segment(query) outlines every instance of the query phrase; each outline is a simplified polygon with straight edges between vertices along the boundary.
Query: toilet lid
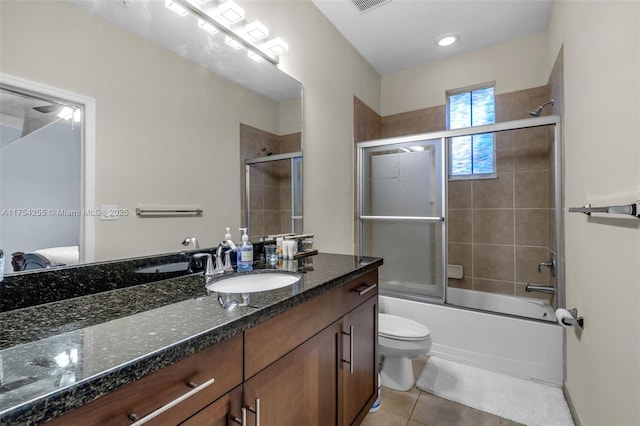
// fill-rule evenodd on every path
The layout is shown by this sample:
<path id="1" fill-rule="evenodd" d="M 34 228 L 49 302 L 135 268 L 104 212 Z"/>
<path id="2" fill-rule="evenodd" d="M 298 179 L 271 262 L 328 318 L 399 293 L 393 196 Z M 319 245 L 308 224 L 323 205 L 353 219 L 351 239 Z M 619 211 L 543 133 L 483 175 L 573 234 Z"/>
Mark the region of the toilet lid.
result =
<path id="1" fill-rule="evenodd" d="M 415 321 L 405 318 L 389 314 L 379 313 L 378 320 L 379 335 L 382 336 L 394 339 L 411 340 L 422 340 L 430 335 L 429 329 L 423 325 Z"/>

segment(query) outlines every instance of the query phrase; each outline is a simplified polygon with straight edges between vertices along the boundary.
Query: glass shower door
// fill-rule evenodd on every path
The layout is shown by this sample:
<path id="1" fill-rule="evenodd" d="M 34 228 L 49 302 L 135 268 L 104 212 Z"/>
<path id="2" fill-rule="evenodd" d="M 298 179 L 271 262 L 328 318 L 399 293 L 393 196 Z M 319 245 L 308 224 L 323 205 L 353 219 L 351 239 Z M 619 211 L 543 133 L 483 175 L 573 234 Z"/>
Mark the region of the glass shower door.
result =
<path id="1" fill-rule="evenodd" d="M 359 194 L 358 206 L 359 251 L 361 255 L 384 257 L 384 264 L 380 270 L 379 281 L 381 292 L 411 299 L 444 301 L 446 261 L 445 242 L 446 235 L 445 206 L 444 152 L 442 139 L 422 140 L 412 137 L 358 143 Z"/>

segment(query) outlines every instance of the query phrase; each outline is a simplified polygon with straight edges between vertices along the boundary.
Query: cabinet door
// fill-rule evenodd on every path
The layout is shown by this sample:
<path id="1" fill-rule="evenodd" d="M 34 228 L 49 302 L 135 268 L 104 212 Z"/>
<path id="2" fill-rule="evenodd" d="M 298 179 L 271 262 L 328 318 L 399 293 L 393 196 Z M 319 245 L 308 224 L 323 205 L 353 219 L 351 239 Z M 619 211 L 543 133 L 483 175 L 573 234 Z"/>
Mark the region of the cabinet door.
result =
<path id="1" fill-rule="evenodd" d="M 340 334 L 340 327 L 337 321 L 247 381 L 244 386 L 244 406 L 248 408 L 248 425 L 258 424 L 255 417 L 259 415 L 259 425 L 264 426 L 301 425 L 310 426 L 314 425 L 325 426 L 337 424 L 337 401 L 338 341 Z"/>
<path id="2" fill-rule="evenodd" d="M 343 317 L 342 332 L 343 337 L 342 354 L 342 393 L 341 397 L 342 403 L 342 417 L 344 425 L 360 424 L 377 396 L 377 296 L 371 298 Z"/>
<path id="3" fill-rule="evenodd" d="M 187 420 L 179 425 L 184 426 L 226 426 L 236 424 L 232 419 L 239 419 L 241 415 L 242 393 L 242 385 L 238 387 L 222 397 Z"/>

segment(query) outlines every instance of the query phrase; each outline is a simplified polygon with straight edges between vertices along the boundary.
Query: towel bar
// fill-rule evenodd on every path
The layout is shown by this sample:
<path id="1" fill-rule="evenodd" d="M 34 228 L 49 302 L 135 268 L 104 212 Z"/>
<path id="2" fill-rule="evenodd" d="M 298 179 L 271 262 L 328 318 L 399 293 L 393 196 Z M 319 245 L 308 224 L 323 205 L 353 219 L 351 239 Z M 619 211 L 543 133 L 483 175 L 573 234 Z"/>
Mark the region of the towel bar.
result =
<path id="1" fill-rule="evenodd" d="M 640 201 L 634 203 L 626 205 L 613 206 L 597 207 L 593 207 L 589 204 L 583 207 L 575 207 L 569 208 L 569 212 L 576 212 L 583 213 L 589 215 L 593 213 L 618 214 L 626 215 L 630 215 L 635 217 L 640 218 Z"/>
<path id="2" fill-rule="evenodd" d="M 202 214 L 204 211 L 201 209 L 146 209 L 136 208 L 136 215 L 141 216 L 174 215 L 193 215 L 197 216 Z"/>

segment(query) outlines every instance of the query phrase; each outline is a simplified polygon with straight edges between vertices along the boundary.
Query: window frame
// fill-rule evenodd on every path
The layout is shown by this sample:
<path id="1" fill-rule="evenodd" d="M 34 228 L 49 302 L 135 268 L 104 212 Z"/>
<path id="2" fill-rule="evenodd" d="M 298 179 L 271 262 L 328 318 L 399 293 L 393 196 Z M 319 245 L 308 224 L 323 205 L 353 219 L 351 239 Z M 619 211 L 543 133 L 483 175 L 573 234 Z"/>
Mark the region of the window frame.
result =
<path id="1" fill-rule="evenodd" d="M 488 179 L 497 179 L 497 167 L 496 142 L 495 133 L 491 133 L 493 140 L 493 148 L 492 152 L 493 158 L 493 172 L 489 173 L 477 173 L 454 175 L 452 173 L 452 163 L 453 159 L 451 145 L 453 138 L 447 138 L 447 175 L 449 180 L 465 180 Z M 445 92 L 446 98 L 445 110 L 446 120 L 446 129 L 450 130 L 450 101 L 451 97 L 459 94 L 468 93 L 482 89 L 493 88 L 494 94 L 494 109 L 496 105 L 495 100 L 495 81 L 491 81 L 464 87 L 448 90 Z M 472 149 L 473 151 L 473 140 L 471 144 Z"/>

